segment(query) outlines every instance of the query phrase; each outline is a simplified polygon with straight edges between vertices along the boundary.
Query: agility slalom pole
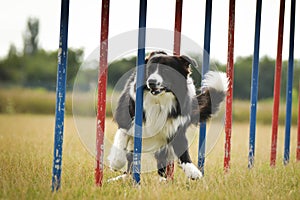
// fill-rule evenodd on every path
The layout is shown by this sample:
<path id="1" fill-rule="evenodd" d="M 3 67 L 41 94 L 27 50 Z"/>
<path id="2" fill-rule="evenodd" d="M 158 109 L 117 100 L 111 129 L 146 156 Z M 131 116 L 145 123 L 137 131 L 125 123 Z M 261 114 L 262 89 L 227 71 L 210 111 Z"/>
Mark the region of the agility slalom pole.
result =
<path id="1" fill-rule="evenodd" d="M 255 32 L 254 47 L 253 60 L 252 67 L 251 90 L 251 94 L 250 103 L 251 101 L 250 110 L 250 124 L 249 145 L 248 164 L 248 169 L 252 168 L 254 164 L 255 148 L 256 125 L 256 123 L 257 103 L 258 89 L 259 67 L 259 52 L 260 40 L 261 18 L 261 12 L 262 0 L 257 0 L 256 11 Z"/>
<path id="2" fill-rule="evenodd" d="M 182 8 L 183 0 L 176 0 L 175 13 L 175 17 L 174 36 L 174 42 L 173 55 L 179 56 L 180 55 L 181 37 L 182 16 Z M 174 161 L 169 161 L 171 162 L 167 163 L 166 172 L 167 179 L 173 180 L 174 176 Z"/>
<path id="3" fill-rule="evenodd" d="M 68 44 L 68 31 L 69 9 L 69 0 L 61 0 L 61 9 L 60 30 L 60 34 L 58 56 L 57 81 L 56 90 L 56 103 L 55 122 L 54 145 L 54 150 L 52 178 L 52 191 L 57 191 L 61 186 L 62 159 L 63 140 L 64 126 L 65 101 L 66 90 L 67 68 Z"/>
<path id="4" fill-rule="evenodd" d="M 108 63 L 107 59 L 108 55 L 108 42 L 109 20 L 109 10 L 110 0 L 102 0 L 101 26 L 100 49 L 100 59 L 98 73 L 98 91 L 97 114 L 97 118 L 96 141 L 96 163 L 94 175 L 95 175 L 95 184 L 98 186 L 102 186 L 103 181 L 104 161 L 104 136 L 105 128 L 106 106 L 106 101 L 107 79 L 107 75 Z"/>
<path id="5" fill-rule="evenodd" d="M 228 48 L 227 63 L 227 67 L 226 71 L 228 80 L 228 92 L 226 98 L 226 106 L 225 127 L 225 146 L 224 165 L 224 169 L 227 173 L 230 167 L 230 158 L 231 144 L 232 122 L 232 110 L 233 92 L 234 70 L 234 38 L 235 16 L 235 0 L 230 0 L 229 5 L 229 13 L 228 34 Z"/>
<path id="6" fill-rule="evenodd" d="M 276 157 L 277 145 L 278 125 L 279 108 L 280 98 L 280 84 L 281 80 L 282 62 L 282 52 L 283 36 L 284 20 L 285 0 L 281 0 L 280 3 L 279 25 L 278 30 L 278 37 L 277 52 L 276 65 L 274 83 L 274 94 L 273 92 L 274 100 L 273 108 L 272 123 L 272 132 L 271 147 L 270 166 L 275 166 L 276 164 Z"/>
<path id="7" fill-rule="evenodd" d="M 181 36 L 182 18 L 182 12 L 183 0 L 176 0 L 175 14 L 175 18 L 174 35 L 174 45 L 173 54 L 179 56 L 180 54 L 181 40 Z"/>
<path id="8" fill-rule="evenodd" d="M 285 166 L 287 164 L 289 163 L 290 153 L 290 136 L 291 128 L 292 108 L 292 97 L 293 83 L 294 63 L 294 42 L 295 22 L 295 0 L 292 0 L 291 3 L 290 27 L 290 33 L 289 50 L 288 71 L 287 79 L 286 100 L 286 114 L 285 133 L 284 154 L 284 158 L 283 162 Z"/>
<path id="9" fill-rule="evenodd" d="M 211 31 L 211 25 L 212 5 L 212 0 L 206 0 L 205 22 L 204 39 L 203 59 L 202 68 L 202 81 L 203 79 L 205 74 L 208 72 L 210 63 L 210 51 Z M 206 147 L 206 123 L 201 121 L 200 126 L 199 134 L 198 159 L 198 167 L 204 176 L 205 153 Z"/>
<path id="10" fill-rule="evenodd" d="M 136 100 L 135 115 L 134 138 L 133 164 L 133 178 L 136 184 L 140 184 L 141 159 L 142 145 L 142 133 L 143 111 L 143 94 L 144 78 L 145 66 L 144 68 L 145 62 L 145 53 L 146 31 L 146 20 L 147 4 L 147 0 L 140 0 L 139 21 L 138 43 L 137 64 L 136 69 L 137 67 L 136 82 Z"/>
<path id="11" fill-rule="evenodd" d="M 298 96 L 298 129 L 297 140 L 296 155 L 296 160 L 299 161 L 300 161 L 300 79 L 299 81 Z"/>

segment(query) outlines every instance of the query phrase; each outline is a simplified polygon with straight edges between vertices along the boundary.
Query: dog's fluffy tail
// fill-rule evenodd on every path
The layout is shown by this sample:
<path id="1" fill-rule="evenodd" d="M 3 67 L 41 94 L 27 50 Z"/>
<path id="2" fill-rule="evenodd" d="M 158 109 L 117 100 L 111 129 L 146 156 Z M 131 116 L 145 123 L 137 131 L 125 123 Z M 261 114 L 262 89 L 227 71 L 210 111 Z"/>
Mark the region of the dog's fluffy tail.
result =
<path id="1" fill-rule="evenodd" d="M 194 99 L 193 113 L 194 123 L 202 122 L 208 120 L 212 115 L 217 113 L 219 109 L 220 104 L 224 101 L 227 94 L 228 84 L 228 78 L 227 78 L 225 73 L 222 72 L 210 71 L 205 74 L 203 81 L 202 79 L 202 82 L 201 93 L 197 95 Z"/>

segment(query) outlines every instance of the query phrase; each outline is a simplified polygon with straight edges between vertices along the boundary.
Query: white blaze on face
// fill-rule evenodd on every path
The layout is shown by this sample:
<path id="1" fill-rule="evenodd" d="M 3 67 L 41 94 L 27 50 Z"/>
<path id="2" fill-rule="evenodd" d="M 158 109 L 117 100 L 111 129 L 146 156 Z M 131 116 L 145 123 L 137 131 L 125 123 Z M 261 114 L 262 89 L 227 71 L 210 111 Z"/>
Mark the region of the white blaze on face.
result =
<path id="1" fill-rule="evenodd" d="M 156 71 L 149 76 L 147 82 L 147 86 L 150 90 L 149 80 L 150 80 L 154 81 L 153 80 L 157 83 L 157 87 L 158 87 L 162 84 L 163 80 L 163 79 L 159 73 L 159 68 L 157 67 Z"/>

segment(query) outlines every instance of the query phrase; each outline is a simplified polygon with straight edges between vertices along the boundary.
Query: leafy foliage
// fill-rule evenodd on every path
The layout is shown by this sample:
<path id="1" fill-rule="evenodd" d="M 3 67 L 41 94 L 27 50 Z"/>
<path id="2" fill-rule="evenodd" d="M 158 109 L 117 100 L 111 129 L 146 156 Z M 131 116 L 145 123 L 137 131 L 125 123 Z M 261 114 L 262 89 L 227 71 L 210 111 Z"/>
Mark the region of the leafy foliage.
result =
<path id="1" fill-rule="evenodd" d="M 58 51 L 47 51 L 38 48 L 39 19 L 34 18 L 28 18 L 27 27 L 23 36 L 24 42 L 24 49 L 22 53 L 18 52 L 15 45 L 11 44 L 8 55 L 0 61 L 0 84 L 3 86 L 11 85 L 23 87 L 32 87 L 45 88 L 49 90 L 55 90 L 56 83 L 57 59 Z M 234 98 L 241 99 L 250 99 L 251 86 L 252 56 L 246 57 L 238 57 L 235 62 L 234 69 Z M 259 90 L 258 99 L 265 99 L 272 98 L 273 94 L 273 89 L 275 69 L 275 60 L 268 57 L 264 57 L 260 59 L 259 68 Z M 136 66 L 136 57 L 130 57 L 117 60 L 109 64 L 108 71 L 108 87 L 113 88 L 123 75 Z M 84 51 L 81 49 L 69 49 L 68 54 L 67 83 L 68 89 L 72 89 L 74 80 L 81 65 Z M 89 88 L 89 79 L 97 80 L 98 72 L 98 63 L 96 60 L 95 63 L 90 63 L 94 68 L 87 68 L 83 76 L 79 77 L 78 80 L 80 83 L 81 89 L 85 90 Z M 284 61 L 282 66 L 281 89 L 281 96 L 285 97 L 287 77 L 287 61 Z M 295 60 L 294 65 L 294 78 L 293 87 L 295 91 L 298 91 L 298 86 L 300 78 L 300 60 Z M 197 88 L 201 87 L 201 70 L 193 68 L 193 77 Z M 217 66 L 218 70 L 225 71 L 227 66 L 213 60 L 210 63 Z M 200 67 L 202 62 L 200 56 L 192 56 Z"/>
<path id="2" fill-rule="evenodd" d="M 57 58 L 58 51 L 47 52 L 43 50 L 38 50 L 34 56 L 28 55 L 22 55 L 20 56 L 16 54 L 9 55 L 5 59 L 0 61 L 0 81 L 2 85 L 13 85 L 27 87 L 42 87 L 50 90 L 54 90 L 56 85 Z M 68 54 L 67 84 L 69 89 L 72 87 L 74 79 L 81 63 L 82 58 L 83 54 L 83 50 L 79 49 L 69 49 Z"/>
<path id="3" fill-rule="evenodd" d="M 7 57 L 1 60 L 0 61 L 0 81 L 1 85 L 10 85 L 26 87 L 40 87 L 45 88 L 51 90 L 55 90 L 56 80 L 57 63 L 57 59 L 58 51 L 46 51 L 38 48 L 38 44 L 39 24 L 39 20 L 36 18 L 28 18 L 26 30 L 23 36 L 24 48 L 23 52 L 19 53 L 15 45 L 11 44 Z M 79 49 L 69 49 L 68 54 L 68 61 L 67 78 L 68 88 L 71 88 L 77 72 L 81 63 L 83 54 L 83 50 Z"/>
<path id="4" fill-rule="evenodd" d="M 122 76 L 136 66 L 136 57 L 132 57 L 130 58 L 126 58 L 112 62 L 109 66 L 108 69 L 108 83 L 110 86 L 114 86 Z"/>
<path id="5" fill-rule="evenodd" d="M 250 56 L 248 57 L 241 57 L 237 58 L 235 63 L 234 70 L 234 98 L 243 99 L 250 99 L 251 86 L 252 66 L 252 57 Z M 260 99 L 273 98 L 273 90 L 275 70 L 275 60 L 268 57 L 264 57 L 260 59 L 259 68 L 259 83 L 258 81 L 259 86 L 258 97 Z M 287 73 L 287 69 L 288 65 L 286 60 L 282 64 L 281 87 L 281 97 L 284 97 L 286 92 Z M 294 79 L 293 84 L 295 89 L 299 88 L 298 87 L 298 82 L 300 79 L 300 65 L 299 60 L 295 60 L 294 65 Z"/>

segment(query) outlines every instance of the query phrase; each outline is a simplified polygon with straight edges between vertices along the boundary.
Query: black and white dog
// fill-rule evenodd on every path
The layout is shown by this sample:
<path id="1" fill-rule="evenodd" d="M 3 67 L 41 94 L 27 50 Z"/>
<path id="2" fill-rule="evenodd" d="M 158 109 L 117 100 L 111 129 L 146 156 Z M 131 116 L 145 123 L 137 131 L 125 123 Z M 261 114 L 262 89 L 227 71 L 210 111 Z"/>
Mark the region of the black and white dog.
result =
<path id="1" fill-rule="evenodd" d="M 171 56 L 161 51 L 153 52 L 145 59 L 146 67 L 143 109 L 143 152 L 152 152 L 157 161 L 158 174 L 162 177 L 166 178 L 166 166 L 168 162 L 178 158 L 180 167 L 182 168 L 188 178 L 195 179 L 201 178 L 202 175 L 198 168 L 192 163 L 188 150 L 188 141 L 186 137 L 187 128 L 192 124 L 197 125 L 199 122 L 208 120 L 211 116 L 217 112 L 220 104 L 225 98 L 227 90 L 228 81 L 225 73 L 210 71 L 206 74 L 202 82 L 201 93 L 197 95 L 194 83 L 191 77 L 191 65 L 197 66 L 195 61 L 187 56 Z M 111 169 L 118 170 L 124 167 L 127 161 L 128 168 L 126 172 L 130 173 L 133 157 L 133 140 L 135 109 L 136 73 L 134 72 L 127 82 L 119 100 L 114 119 L 118 125 L 118 129 L 115 136 L 113 146 L 108 157 Z"/>

